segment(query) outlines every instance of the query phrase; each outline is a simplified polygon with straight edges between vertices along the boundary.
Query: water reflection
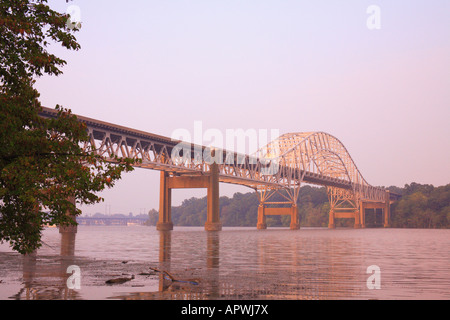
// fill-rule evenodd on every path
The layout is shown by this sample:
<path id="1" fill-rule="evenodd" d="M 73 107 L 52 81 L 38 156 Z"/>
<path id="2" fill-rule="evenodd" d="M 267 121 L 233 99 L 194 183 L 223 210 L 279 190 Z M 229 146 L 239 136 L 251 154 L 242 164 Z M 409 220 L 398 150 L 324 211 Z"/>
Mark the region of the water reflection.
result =
<path id="1" fill-rule="evenodd" d="M 178 268 L 173 271 L 172 266 L 171 254 L 172 248 L 172 231 L 159 231 L 159 270 L 164 271 L 159 273 L 159 292 L 135 292 L 124 295 L 117 295 L 110 298 L 116 299 L 141 299 L 164 300 L 194 300 L 213 299 L 219 296 L 220 287 L 219 274 L 219 242 L 220 232 L 216 231 L 205 232 L 206 238 L 206 263 L 207 276 L 193 277 L 197 268 L 185 267 L 182 273 Z M 168 273 L 175 278 L 174 282 L 167 274 Z M 189 261 L 185 262 L 189 265 Z"/>
<path id="2" fill-rule="evenodd" d="M 144 227 L 138 228 L 86 227 L 76 235 L 49 233 L 51 250 L 46 247 L 37 254 L 24 256 L 17 260 L 18 255 L 0 253 L 0 275 L 3 281 L 0 290 L 4 297 L 15 299 L 195 299 L 393 299 L 423 298 L 450 299 L 450 274 L 448 268 L 450 239 L 448 230 L 388 230 L 384 229 L 346 230 L 267 230 L 261 231 L 239 228 L 207 232 L 202 229 L 186 228 L 174 231 L 159 231 Z M 71 265 L 79 265 L 82 271 L 82 290 L 67 289 L 67 268 Z M 369 265 L 379 265 L 382 273 L 381 290 L 368 290 L 366 283 L 369 276 L 366 271 Z M 120 285 L 106 286 L 105 279 L 134 275 L 134 280 Z M 177 282 L 160 273 L 150 274 L 149 267 L 168 272 Z M 12 285 L 17 278 L 23 278 L 20 288 Z M 4 290 L 10 290 L 7 297 Z"/>
<path id="3" fill-rule="evenodd" d="M 164 267 L 162 271 L 166 271 L 170 272 L 171 270 L 170 261 L 171 263 L 171 241 L 172 231 L 160 231 L 159 250 L 159 259 L 160 265 Z M 166 277 L 163 273 L 159 273 L 159 291 L 162 292 L 169 290 L 171 285 L 172 285 L 172 281 Z"/>
<path id="4" fill-rule="evenodd" d="M 206 261 L 207 271 L 209 274 L 209 279 L 208 283 L 204 287 L 206 292 L 202 293 L 206 296 L 215 298 L 219 298 L 221 293 L 221 284 L 219 271 L 220 269 L 220 232 L 216 231 L 206 231 L 207 240 Z"/>
<path id="5" fill-rule="evenodd" d="M 186 238 L 183 243 L 184 250 L 190 252 L 190 261 L 184 261 L 184 255 L 174 251 L 173 245 L 178 250 L 180 243 L 172 243 L 172 231 L 160 231 L 159 268 L 170 273 L 179 281 L 172 281 L 160 273 L 159 278 L 159 291 L 133 293 L 111 297 L 122 299 L 167 299 L 172 300 L 181 299 L 185 300 L 218 299 L 347 299 L 362 296 L 366 278 L 362 271 L 360 246 L 354 243 L 344 243 L 331 237 L 320 240 L 312 238 L 295 238 L 287 243 L 285 237 L 278 239 L 266 239 L 270 234 L 261 237 L 251 238 L 246 242 L 240 243 L 233 239 L 233 232 L 205 232 L 204 246 L 205 250 L 196 255 Z M 224 241 L 224 254 L 221 256 L 221 241 Z"/>
<path id="6" fill-rule="evenodd" d="M 75 241 L 76 233 L 61 233 L 61 241 L 60 254 L 55 260 L 55 256 L 38 256 L 36 252 L 30 254 L 22 255 L 23 284 L 18 293 L 9 298 L 19 300 L 25 299 L 28 300 L 73 300 L 81 298 L 78 291 L 68 288 L 67 283 L 68 276 L 67 271 L 67 267 L 74 264 Z"/>

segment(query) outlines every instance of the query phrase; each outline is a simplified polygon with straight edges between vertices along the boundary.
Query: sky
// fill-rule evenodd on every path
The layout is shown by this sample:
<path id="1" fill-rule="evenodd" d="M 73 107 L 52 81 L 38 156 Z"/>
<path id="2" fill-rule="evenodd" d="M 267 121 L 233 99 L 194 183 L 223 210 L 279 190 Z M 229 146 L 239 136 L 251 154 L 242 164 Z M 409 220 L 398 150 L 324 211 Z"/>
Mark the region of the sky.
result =
<path id="1" fill-rule="evenodd" d="M 194 122 L 201 121 L 203 130 L 278 130 L 280 134 L 295 132 L 324 131 L 338 138 L 346 147 L 365 179 L 374 186 L 403 186 L 412 182 L 432 184 L 438 186 L 450 183 L 450 0 L 345 1 L 325 0 L 312 1 L 288 0 L 168 0 L 124 1 L 50 0 L 49 4 L 55 11 L 69 12 L 83 23 L 81 31 L 75 34 L 82 49 L 73 53 L 53 44 L 48 50 L 67 61 L 61 76 L 39 78 L 36 85 L 41 94 L 42 105 L 53 108 L 57 104 L 71 109 L 73 113 L 169 137 L 178 129 L 194 132 Z M 100 193 L 105 201 L 97 205 L 81 207 L 84 214 L 105 213 L 141 214 L 159 206 L 159 171 L 137 169 L 124 175 L 114 188 Z M 179 205 L 186 198 L 206 196 L 206 189 L 173 190 L 172 205 Z M 236 192 L 251 192 L 249 188 L 221 184 L 220 196 L 231 196 Z"/>

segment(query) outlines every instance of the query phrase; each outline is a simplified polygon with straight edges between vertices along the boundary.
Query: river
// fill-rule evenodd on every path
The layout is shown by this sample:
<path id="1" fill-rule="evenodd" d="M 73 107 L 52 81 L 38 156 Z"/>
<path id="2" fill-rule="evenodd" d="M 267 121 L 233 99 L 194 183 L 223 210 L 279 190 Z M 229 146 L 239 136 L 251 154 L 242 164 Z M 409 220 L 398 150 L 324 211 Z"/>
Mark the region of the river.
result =
<path id="1" fill-rule="evenodd" d="M 278 229 L 258 230 L 254 228 L 225 228 L 219 232 L 207 232 L 201 227 L 176 227 L 172 232 L 158 232 L 155 227 L 135 226 L 79 226 L 76 236 L 59 234 L 57 227 L 45 229 L 43 233 L 44 246 L 33 255 L 23 256 L 12 251 L 6 243 L 0 244 L 0 299 L 83 299 L 87 300 L 134 299 L 171 300 L 176 299 L 217 300 L 228 299 L 264 300 L 323 299 L 330 300 L 405 299 L 409 300 L 450 299 L 450 230 L 410 229 L 343 229 L 303 228 L 299 230 Z M 130 278 L 127 282 L 109 285 L 105 281 L 118 278 Z M 78 271 L 73 274 L 67 272 L 69 266 L 76 266 Z"/>

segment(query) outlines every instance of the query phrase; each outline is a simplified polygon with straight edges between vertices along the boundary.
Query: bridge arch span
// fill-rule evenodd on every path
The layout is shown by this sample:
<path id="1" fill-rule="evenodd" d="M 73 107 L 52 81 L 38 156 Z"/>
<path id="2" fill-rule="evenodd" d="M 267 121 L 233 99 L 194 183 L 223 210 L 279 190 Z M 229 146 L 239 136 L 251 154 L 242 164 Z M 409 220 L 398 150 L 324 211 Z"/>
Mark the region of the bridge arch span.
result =
<path id="1" fill-rule="evenodd" d="M 286 167 L 297 170 L 302 174 L 298 175 L 292 175 L 296 178 L 285 182 L 286 187 L 293 187 L 294 188 L 304 182 L 314 184 L 327 185 L 321 181 L 317 182 L 314 176 L 324 176 L 334 180 L 340 180 L 340 188 L 352 190 L 354 193 L 358 193 L 362 198 L 370 198 L 373 200 L 384 200 L 384 189 L 371 186 L 364 178 L 344 144 L 338 139 L 332 135 L 324 132 L 299 132 L 297 133 L 288 133 L 281 136 L 260 149 L 256 153 L 256 157 L 266 158 L 278 163 L 280 167 Z"/>

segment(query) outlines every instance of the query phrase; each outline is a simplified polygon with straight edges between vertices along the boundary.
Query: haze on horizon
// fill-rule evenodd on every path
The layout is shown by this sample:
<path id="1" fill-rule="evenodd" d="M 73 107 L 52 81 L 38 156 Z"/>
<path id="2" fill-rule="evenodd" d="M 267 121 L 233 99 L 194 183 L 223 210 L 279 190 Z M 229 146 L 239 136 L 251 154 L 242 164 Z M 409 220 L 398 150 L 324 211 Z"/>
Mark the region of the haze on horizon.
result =
<path id="1" fill-rule="evenodd" d="M 343 142 L 366 180 L 374 186 L 403 186 L 412 182 L 442 185 L 450 183 L 450 2 L 446 0 L 421 1 L 349 0 L 344 3 L 333 1 L 261 0 L 133 1 L 77 0 L 70 2 L 49 0 L 50 7 L 64 13 L 70 5 L 78 6 L 83 28 L 75 35 L 82 47 L 79 52 L 67 52 L 54 45 L 52 52 L 68 61 L 61 77 L 42 77 L 36 81 L 43 105 L 53 108 L 57 104 L 69 108 L 76 114 L 170 137 L 176 129 L 186 129 L 193 132 L 195 121 L 201 121 L 204 129 L 217 129 L 225 133 L 226 129 L 279 130 L 280 134 L 291 132 L 322 131 L 332 134 Z M 125 174 L 115 187 L 102 193 L 105 203 L 82 208 L 84 213 L 145 213 L 159 206 L 159 171 L 137 169 L 131 173 Z M 174 190 L 172 204 L 179 205 L 184 198 L 206 196 L 206 190 Z M 366 26 L 371 14 L 366 11 L 372 4 L 380 8 L 380 29 L 371 30 Z M 221 196 L 252 190 L 244 187 L 221 184 Z"/>

